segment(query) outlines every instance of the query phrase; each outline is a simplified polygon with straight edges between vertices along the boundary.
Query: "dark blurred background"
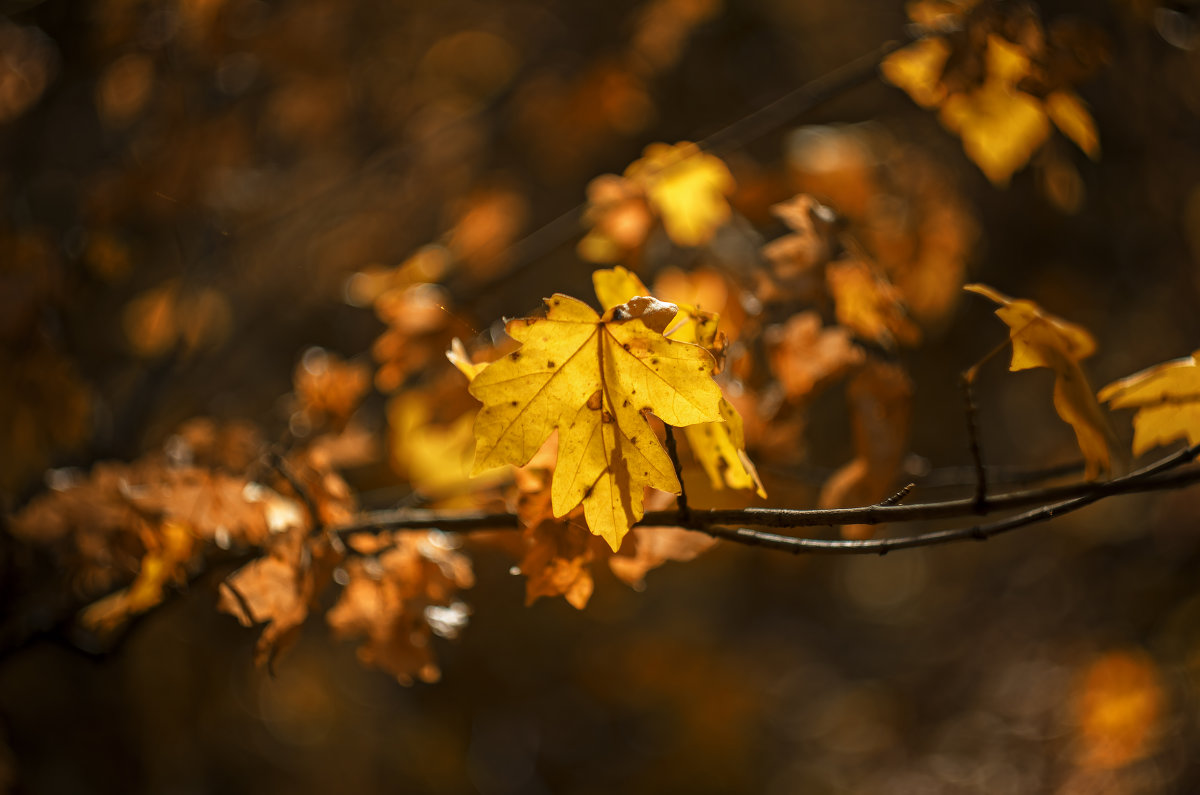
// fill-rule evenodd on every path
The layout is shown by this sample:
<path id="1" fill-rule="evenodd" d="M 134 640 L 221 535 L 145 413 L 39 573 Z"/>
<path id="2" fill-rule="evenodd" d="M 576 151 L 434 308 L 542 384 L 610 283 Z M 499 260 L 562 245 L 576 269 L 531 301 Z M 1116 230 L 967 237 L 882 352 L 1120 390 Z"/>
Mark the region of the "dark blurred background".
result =
<path id="1" fill-rule="evenodd" d="M 0 471 L 9 509 L 35 491 L 45 467 L 140 455 L 192 415 L 282 423 L 295 360 L 311 344 L 354 356 L 381 332 L 374 314 L 343 299 L 355 271 L 397 264 L 435 240 L 477 264 L 456 286 L 454 310 L 473 330 L 529 310 L 554 290 L 589 297 L 589 266 L 575 257 L 576 208 L 592 176 L 622 170 L 651 141 L 701 140 L 802 84 L 907 33 L 902 4 L 838 0 L 647 0 L 643 2 L 234 0 L 7 1 L 0 19 L 0 247 L 1 420 L 8 440 Z M 213 609 L 216 577 L 202 580 L 139 623 L 111 654 L 89 655 L 49 639 L 0 659 L 0 789 L 29 793 L 382 792 L 1156 793 L 1200 791 L 1200 543 L 1194 490 L 1120 498 L 985 544 L 908 551 L 881 558 L 799 558 L 721 545 L 696 561 L 655 570 L 640 594 L 604 574 L 586 611 L 546 598 L 528 608 L 509 558 L 485 547 L 477 552 L 471 623 L 458 641 L 438 643 L 442 681 L 408 688 L 359 664 L 352 649 L 313 625 L 272 676 L 251 666 L 254 634 Z M 1004 189 L 992 187 L 933 115 L 876 78 L 724 152 L 742 187 L 736 207 L 768 238 L 783 231 L 764 209 L 794 192 L 789 145 L 800 126 L 862 124 L 942 168 L 981 230 L 967 274 L 1090 328 L 1100 349 L 1086 364 L 1095 386 L 1193 350 L 1200 338 L 1200 62 L 1195 8 L 1114 1 L 1039 4 L 1043 19 L 1082 14 L 1108 35 L 1111 64 L 1079 89 L 1100 128 L 1102 156 L 1094 163 L 1059 138 L 1052 160 L 1035 160 Z M 968 463 L 957 375 L 1007 334 L 982 301 L 966 300 L 905 359 L 917 383 L 912 449 L 935 467 Z M 981 431 L 990 462 L 1034 467 L 1074 460 L 1074 439 L 1051 409 L 1049 373 L 1006 374 L 997 360 L 980 380 Z M 837 467 L 850 453 L 841 425 L 812 429 L 811 465 Z M 812 502 L 767 477 L 776 504 Z"/>

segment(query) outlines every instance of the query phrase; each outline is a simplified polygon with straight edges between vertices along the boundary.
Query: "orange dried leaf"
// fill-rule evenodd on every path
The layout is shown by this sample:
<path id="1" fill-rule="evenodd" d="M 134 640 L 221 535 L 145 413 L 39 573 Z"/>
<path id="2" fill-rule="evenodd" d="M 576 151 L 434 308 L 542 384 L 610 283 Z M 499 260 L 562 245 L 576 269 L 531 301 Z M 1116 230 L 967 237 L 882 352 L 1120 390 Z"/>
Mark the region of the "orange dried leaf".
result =
<path id="1" fill-rule="evenodd" d="M 347 563 L 344 570 L 348 580 L 337 602 L 325 617 L 337 637 L 364 637 L 357 654 L 363 663 L 387 671 L 403 684 L 411 684 L 414 676 L 426 682 L 436 681 L 440 676 L 431 648 L 432 636 L 455 637 L 466 622 L 470 610 L 457 598 L 458 590 L 474 585 L 474 577 L 468 559 L 451 548 L 442 533 L 433 532 L 426 534 L 393 534 L 391 544 L 375 558 L 357 558 Z"/>
<path id="2" fill-rule="evenodd" d="M 1167 444 L 1178 439 L 1187 439 L 1189 446 L 1200 442 L 1200 351 L 1191 356 L 1157 365 L 1105 386 L 1098 394 L 1098 399 L 1108 403 L 1113 408 L 1138 410 L 1133 419 L 1134 430 L 1133 455 L 1139 455 L 1156 446 Z"/>
<path id="3" fill-rule="evenodd" d="M 823 327 L 820 315 L 810 311 L 791 316 L 785 325 L 769 327 L 765 334 L 771 368 L 789 400 L 800 400 L 816 392 L 819 388 L 840 376 L 863 361 L 862 349 L 854 345 L 847 330 L 841 326 Z"/>
<path id="4" fill-rule="evenodd" d="M 256 665 L 268 665 L 295 641 L 311 607 L 315 606 L 320 594 L 330 581 L 333 570 L 341 560 L 341 553 L 334 550 L 326 538 L 309 538 L 303 529 L 296 529 L 277 536 L 268 556 L 253 561 L 235 572 L 221 585 L 217 609 L 232 615 L 247 627 L 265 624 L 255 648 Z"/>
<path id="5" fill-rule="evenodd" d="M 140 561 L 137 575 L 130 585 L 88 606 L 79 617 L 83 626 L 102 633 L 111 632 L 133 616 L 145 612 L 163 601 L 165 588 L 170 584 L 182 583 L 186 578 L 185 566 L 192 557 L 196 539 L 188 526 L 174 521 L 165 521 L 156 532 L 143 534 L 149 538 L 148 549 Z"/>
<path id="6" fill-rule="evenodd" d="M 338 355 L 329 353 L 320 348 L 311 348 L 305 352 L 297 366 L 293 376 L 294 388 L 299 404 L 299 408 L 307 417 L 310 425 L 314 426 L 327 422 L 336 430 L 343 430 L 370 386 L 370 375 L 367 366 L 360 362 L 346 362 Z"/>
<path id="7" fill-rule="evenodd" d="M 870 359 L 848 384 L 847 394 L 852 416 L 855 457 L 830 477 L 822 487 L 818 505 L 823 508 L 869 505 L 877 503 L 895 492 L 896 478 L 907 450 L 913 388 L 911 381 L 901 365 Z M 870 525 L 848 525 L 843 528 L 843 535 L 852 538 L 871 537 L 877 528 Z"/>
<path id="8" fill-rule="evenodd" d="M 1084 672 L 1074 694 L 1074 708 L 1079 734 L 1079 761 L 1085 767 L 1104 770 L 1120 768 L 1146 756 L 1153 751 L 1162 734 L 1166 703 L 1161 674 L 1153 660 L 1141 651 L 1115 651 L 1102 655 L 1091 663 Z"/>
<path id="9" fill-rule="evenodd" d="M 831 263 L 826 270 L 827 284 L 835 302 L 836 315 L 839 322 L 860 337 L 889 348 L 898 342 L 907 345 L 915 344 L 920 338 L 920 332 L 907 316 L 900 291 L 864 260 L 852 259 Z"/>
<path id="10" fill-rule="evenodd" d="M 810 196 L 801 194 L 787 201 L 772 206 L 771 211 L 791 229 L 791 233 L 774 240 L 763 247 L 762 253 L 769 263 L 776 277 L 782 279 L 794 279 L 827 262 L 836 245 L 835 232 L 836 217 L 831 209 L 822 205 Z"/>
<path id="11" fill-rule="evenodd" d="M 934 36 L 920 40 L 889 55 L 880 64 L 881 73 L 889 82 L 905 91 L 917 104 L 927 108 L 938 106 L 946 98 L 946 90 L 941 81 L 941 76 L 951 52 L 950 46 L 943 38 Z"/>
<path id="12" fill-rule="evenodd" d="M 590 568 L 597 555 L 608 551 L 606 547 L 598 550 L 593 542 L 594 538 L 581 523 L 569 519 L 557 520 L 550 518 L 527 527 L 524 532 L 526 551 L 519 565 L 520 572 L 526 577 L 526 606 L 543 597 L 563 596 L 569 604 L 581 611 L 586 606 L 594 590 L 594 582 Z"/>
<path id="13" fill-rule="evenodd" d="M 622 550 L 609 558 L 609 567 L 617 577 L 634 588 L 643 588 L 645 576 L 649 571 L 669 561 L 685 562 L 693 559 L 717 543 L 714 537 L 698 532 L 675 527 L 638 526 L 631 532 L 635 543 L 625 545 Z"/>

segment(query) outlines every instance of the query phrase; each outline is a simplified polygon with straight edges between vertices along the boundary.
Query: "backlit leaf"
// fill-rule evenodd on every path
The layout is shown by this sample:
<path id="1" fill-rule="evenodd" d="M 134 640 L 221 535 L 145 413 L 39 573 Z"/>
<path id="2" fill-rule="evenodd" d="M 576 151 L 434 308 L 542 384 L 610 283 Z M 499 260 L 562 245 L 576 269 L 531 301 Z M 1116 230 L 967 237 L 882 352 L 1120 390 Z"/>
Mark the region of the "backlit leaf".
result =
<path id="1" fill-rule="evenodd" d="M 920 332 L 907 316 L 899 289 L 889 282 L 866 262 L 859 259 L 849 259 L 830 264 L 825 271 L 829 290 L 835 301 L 837 321 L 860 337 L 890 348 L 896 343 L 915 344 L 920 338 Z"/>
<path id="2" fill-rule="evenodd" d="M 1160 364 L 1105 386 L 1098 394 L 1098 399 L 1108 403 L 1113 408 L 1137 408 L 1133 421 L 1134 428 L 1133 455 L 1140 455 L 1155 446 L 1167 444 L 1178 439 L 1187 439 L 1189 445 L 1200 443 L 1200 360 L 1194 355 Z"/>
<path id="3" fill-rule="evenodd" d="M 971 284 L 963 289 L 982 295 L 999 304 L 996 315 L 1009 326 L 1013 352 L 1010 371 L 1042 367 L 1052 369 L 1056 376 L 1053 397 L 1056 410 L 1061 418 L 1072 426 L 1086 463 L 1085 476 L 1091 480 L 1111 472 L 1116 464 L 1123 465 L 1123 456 L 1116 454 L 1119 445 L 1105 415 L 1096 400 L 1079 363 L 1096 349 L 1094 340 L 1086 330 L 1047 313 L 1037 303 L 1024 299 L 1012 299 L 985 285 Z"/>
<path id="4" fill-rule="evenodd" d="M 1032 96 L 995 82 L 990 82 L 968 94 L 954 94 L 942 106 L 940 118 L 944 126 L 962 139 L 964 151 L 995 185 L 1007 185 L 1013 173 L 1024 166 L 1049 135 L 1050 129 L 1042 103 Z"/>
<path id="5" fill-rule="evenodd" d="M 709 242 L 718 227 L 730 217 L 730 209 L 726 197 L 736 187 L 732 175 L 719 158 L 703 152 L 693 143 L 681 142 L 675 145 L 653 144 L 645 149 L 642 159 L 636 161 L 627 168 L 624 176 L 643 185 L 650 203 L 657 211 L 669 236 L 680 246 L 696 246 Z"/>
<path id="6" fill-rule="evenodd" d="M 1049 95 L 1045 101 L 1046 110 L 1050 118 L 1062 133 L 1071 140 L 1093 160 L 1097 160 L 1100 155 L 1099 137 L 1093 118 L 1081 99 L 1071 91 L 1058 91 Z"/>
<path id="7" fill-rule="evenodd" d="M 938 106 L 947 94 L 941 83 L 941 75 L 951 51 L 944 39 L 935 36 L 920 40 L 891 54 L 880 63 L 881 73 L 889 82 L 905 91 L 918 104 L 926 108 Z"/>
<path id="8" fill-rule="evenodd" d="M 713 487 L 754 490 L 759 496 L 766 498 L 766 492 L 751 461 L 746 454 L 742 420 L 736 409 L 723 396 L 719 403 L 722 421 L 702 423 L 686 427 L 685 432 L 694 455 L 708 475 Z M 666 333 L 669 338 L 701 346 L 718 357 L 723 346 L 723 336 L 717 331 L 718 317 L 714 313 L 701 311 L 681 304 Z M 649 291 L 637 276 L 618 266 L 611 270 L 599 270 L 592 274 L 598 298 L 607 309 Z"/>
<path id="9" fill-rule="evenodd" d="M 712 379 L 714 360 L 702 347 L 668 339 L 644 322 L 642 315 L 657 322 L 664 306 L 621 304 L 602 316 L 577 299 L 559 294 L 547 300 L 547 316 L 510 321 L 506 331 L 523 346 L 480 372 L 470 384 L 470 392 L 484 404 L 474 425 L 477 442 L 474 474 L 507 464 L 525 465 L 553 431 L 559 431 L 559 458 L 552 485 L 552 512 L 560 517 L 582 502 L 588 527 L 617 550 L 629 527 L 643 515 L 643 490 L 648 486 L 676 494 L 680 489 L 673 467 L 644 415 L 651 412 L 668 424 L 678 426 L 720 421 L 720 389 Z"/>

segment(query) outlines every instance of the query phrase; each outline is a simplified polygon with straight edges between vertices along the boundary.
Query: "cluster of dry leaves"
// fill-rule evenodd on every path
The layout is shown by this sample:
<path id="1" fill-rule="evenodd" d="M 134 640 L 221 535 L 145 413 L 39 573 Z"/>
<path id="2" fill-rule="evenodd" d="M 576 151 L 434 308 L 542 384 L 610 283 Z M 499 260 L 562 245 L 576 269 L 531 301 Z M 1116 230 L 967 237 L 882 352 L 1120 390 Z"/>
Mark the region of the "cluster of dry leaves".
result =
<path id="1" fill-rule="evenodd" d="M 1108 48 L 1103 35 L 1091 24 L 1073 19 L 1059 19 L 1046 30 L 1034 5 L 983 0 L 922 0 L 909 4 L 909 16 L 926 33 L 921 39 L 889 56 L 880 67 L 885 78 L 908 93 L 920 106 L 938 109 L 941 125 L 961 139 L 965 152 L 994 184 L 1002 186 L 1048 143 L 1053 125 L 1093 160 L 1100 156 L 1099 134 L 1087 106 L 1073 89 L 1108 62 Z M 1068 161 L 1052 148 L 1047 148 L 1042 166 L 1048 195 L 1065 210 L 1078 210 L 1081 178 Z"/>

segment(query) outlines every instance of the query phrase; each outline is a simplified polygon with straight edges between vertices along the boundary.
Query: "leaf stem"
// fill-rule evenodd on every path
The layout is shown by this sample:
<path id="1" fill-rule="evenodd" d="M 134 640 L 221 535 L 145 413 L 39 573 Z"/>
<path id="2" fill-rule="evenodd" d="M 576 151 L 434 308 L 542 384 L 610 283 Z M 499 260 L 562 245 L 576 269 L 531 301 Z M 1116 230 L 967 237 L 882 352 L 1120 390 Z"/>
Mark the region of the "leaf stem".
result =
<path id="1" fill-rule="evenodd" d="M 680 491 L 676 499 L 678 514 L 685 522 L 689 520 L 691 515 L 688 503 L 682 472 L 682 467 L 672 426 L 664 423 L 666 431 L 666 449 L 671 460 L 680 487 Z"/>

